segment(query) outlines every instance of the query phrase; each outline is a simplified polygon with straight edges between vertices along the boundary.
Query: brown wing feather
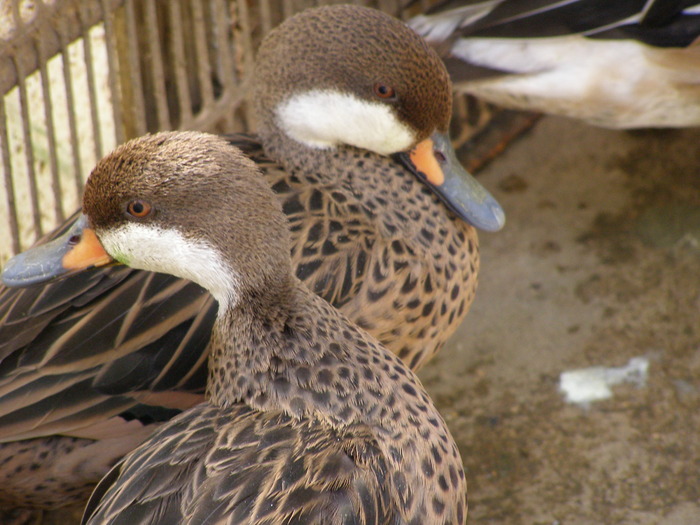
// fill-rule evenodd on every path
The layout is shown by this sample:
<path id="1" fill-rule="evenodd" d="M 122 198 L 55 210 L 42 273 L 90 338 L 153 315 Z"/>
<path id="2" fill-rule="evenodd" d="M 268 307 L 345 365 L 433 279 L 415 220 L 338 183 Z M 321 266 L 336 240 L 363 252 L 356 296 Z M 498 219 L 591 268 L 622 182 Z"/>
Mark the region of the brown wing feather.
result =
<path id="1" fill-rule="evenodd" d="M 137 524 L 142 523 L 219 523 L 260 525 L 276 523 L 320 524 L 325 523 L 366 524 L 394 523 L 395 517 L 389 503 L 391 481 L 386 476 L 386 467 L 369 431 L 360 426 L 352 426 L 340 434 L 319 421 L 295 421 L 280 412 L 262 413 L 240 406 L 223 410 L 205 403 L 172 420 L 117 466 L 99 485 L 88 504 L 83 523 Z"/>

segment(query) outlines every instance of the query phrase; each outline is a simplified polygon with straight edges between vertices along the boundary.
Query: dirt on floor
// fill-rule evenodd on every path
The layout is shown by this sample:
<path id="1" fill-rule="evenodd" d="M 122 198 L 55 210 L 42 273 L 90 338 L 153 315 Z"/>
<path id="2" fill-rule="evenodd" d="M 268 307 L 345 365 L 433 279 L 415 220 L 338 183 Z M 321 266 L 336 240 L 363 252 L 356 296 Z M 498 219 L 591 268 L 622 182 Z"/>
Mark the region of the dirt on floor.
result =
<path id="1" fill-rule="evenodd" d="M 700 524 L 700 130 L 609 131 L 562 119 L 546 118 L 493 162 L 479 177 L 505 207 L 508 222 L 503 232 L 481 235 L 482 266 L 479 291 L 470 315 L 446 349 L 420 375 L 442 411 L 460 447 L 469 480 L 470 523 L 524 525 L 652 524 L 681 525 Z M 646 384 L 613 386 L 613 398 L 580 406 L 567 403 L 559 387 L 561 372 L 594 366 L 620 367 L 636 356 L 649 359 Z"/>
<path id="2" fill-rule="evenodd" d="M 503 204 L 509 220 L 503 232 L 481 235 L 482 264 L 481 283 L 471 314 L 448 346 L 420 375 L 441 409 L 460 447 L 468 473 L 470 506 L 469 523 L 515 525 L 700 524 L 700 152 L 700 130 L 619 131 L 601 130 L 569 120 L 546 118 L 486 168 L 479 178 Z M 650 360 L 645 384 L 612 386 L 614 397 L 585 406 L 568 404 L 558 386 L 562 372 L 594 366 L 621 367 L 637 356 Z M 50 513 L 42 523 L 70 523 L 65 514 Z"/>

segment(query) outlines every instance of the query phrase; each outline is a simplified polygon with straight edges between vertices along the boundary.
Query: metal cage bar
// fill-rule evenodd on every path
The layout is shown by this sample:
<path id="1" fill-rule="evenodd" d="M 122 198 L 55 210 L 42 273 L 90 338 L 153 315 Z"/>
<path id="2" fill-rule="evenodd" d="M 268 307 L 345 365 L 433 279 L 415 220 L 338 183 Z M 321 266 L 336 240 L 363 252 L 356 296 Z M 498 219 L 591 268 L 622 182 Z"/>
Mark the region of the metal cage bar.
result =
<path id="1" fill-rule="evenodd" d="M 231 41 L 229 37 L 231 26 L 231 22 L 228 10 L 224 0 L 214 0 L 211 5 L 212 9 L 210 18 L 214 34 L 213 40 L 216 60 L 215 66 L 216 72 L 216 77 L 222 88 L 223 92 L 233 92 L 236 88 L 238 83 L 238 79 L 233 62 Z M 224 125 L 226 129 L 234 129 L 235 125 L 233 112 L 226 112 L 224 119 Z"/>
<path id="2" fill-rule="evenodd" d="M 33 229 L 36 237 L 40 237 L 43 233 L 41 222 L 39 198 L 37 183 L 37 175 L 35 171 L 34 152 L 31 139 L 29 102 L 27 93 L 26 82 L 26 78 L 20 62 L 16 60 L 15 65 L 17 69 L 20 107 L 22 122 L 22 135 L 24 156 L 26 163 L 27 184 L 28 184 Z"/>
<path id="3" fill-rule="evenodd" d="M 94 63 L 91 40 L 89 32 L 90 28 L 85 22 L 85 6 L 82 4 L 79 14 L 82 31 L 83 50 L 85 59 L 88 89 L 88 95 L 90 106 L 91 125 L 93 140 L 93 149 L 95 158 L 98 159 L 102 157 L 104 153 L 101 134 L 100 119 L 97 103 L 97 89 L 95 80 Z"/>
<path id="4" fill-rule="evenodd" d="M 7 218 L 10 236 L 10 247 L 13 253 L 17 253 L 21 250 L 17 210 L 15 196 L 14 183 L 12 176 L 9 142 L 7 131 L 7 123 L 5 107 L 5 99 L 0 102 L 0 149 L 2 153 L 3 179 L 6 196 L 7 210 Z"/>
<path id="5" fill-rule="evenodd" d="M 111 94 L 111 103 L 115 128 L 115 134 L 117 143 L 123 143 L 125 139 L 124 122 L 121 92 L 119 88 L 119 70 L 118 59 L 116 51 L 116 40 L 114 24 L 112 18 L 109 4 L 109 0 L 100 0 L 101 16 L 104 23 L 105 35 L 105 43 L 108 65 L 109 86 Z"/>
<path id="6" fill-rule="evenodd" d="M 147 133 L 143 80 L 139 52 L 139 34 L 137 26 L 135 11 L 135 0 L 126 0 L 125 7 L 125 15 L 123 21 L 125 25 L 125 31 L 124 38 L 118 40 L 117 48 L 125 54 L 127 63 L 120 80 L 126 104 L 130 109 L 129 114 L 130 118 L 126 120 L 127 128 L 127 139 Z"/>
<path id="7" fill-rule="evenodd" d="M 63 77 L 66 96 L 67 110 L 68 119 L 70 134 L 70 143 L 72 155 L 73 167 L 73 176 L 76 188 L 79 194 L 82 193 L 83 185 L 83 181 L 81 171 L 81 159 L 80 142 L 75 111 L 72 111 L 76 104 L 73 86 L 73 79 L 68 52 L 68 47 L 69 41 L 65 33 L 66 20 L 63 20 L 62 27 L 59 28 L 59 35 L 61 43 L 61 51 L 63 67 Z"/>
<path id="8" fill-rule="evenodd" d="M 40 58 L 39 67 L 43 99 L 44 103 L 44 115 L 47 131 L 46 135 L 48 144 L 49 154 L 49 165 L 51 174 L 52 188 L 54 196 L 54 219 L 57 224 L 65 219 L 65 212 L 63 206 L 61 181 L 59 176 L 55 127 L 52 108 L 53 106 L 48 69 L 47 66 L 48 58 L 45 51 L 43 41 L 38 41 L 39 53 Z"/>
<path id="9" fill-rule="evenodd" d="M 173 72 L 175 80 L 177 101 L 178 101 L 179 119 L 178 128 L 187 127 L 192 120 L 192 102 L 188 79 L 187 80 L 186 60 L 184 46 L 184 31 L 182 22 L 181 7 L 180 0 L 175 0 L 171 3 L 169 12 L 170 16 L 170 44 L 172 52 L 173 68 Z"/>
<path id="10" fill-rule="evenodd" d="M 196 77 L 198 82 L 199 94 L 201 99 L 200 103 L 202 107 L 210 107 L 214 101 L 213 87 L 211 81 L 211 70 L 207 48 L 207 38 L 205 24 L 205 19 L 201 2 L 197 0 L 193 0 L 190 4 L 192 15 L 192 20 L 194 35 L 194 45 L 196 68 Z"/>
<path id="11" fill-rule="evenodd" d="M 151 69 L 153 77 L 152 88 L 154 96 L 158 129 L 168 129 L 172 126 L 168 108 L 166 90 L 162 51 L 160 44 L 160 36 L 155 4 L 153 0 L 147 0 L 145 3 L 145 21 L 147 26 L 154 29 L 147 32 L 148 46 Z"/>

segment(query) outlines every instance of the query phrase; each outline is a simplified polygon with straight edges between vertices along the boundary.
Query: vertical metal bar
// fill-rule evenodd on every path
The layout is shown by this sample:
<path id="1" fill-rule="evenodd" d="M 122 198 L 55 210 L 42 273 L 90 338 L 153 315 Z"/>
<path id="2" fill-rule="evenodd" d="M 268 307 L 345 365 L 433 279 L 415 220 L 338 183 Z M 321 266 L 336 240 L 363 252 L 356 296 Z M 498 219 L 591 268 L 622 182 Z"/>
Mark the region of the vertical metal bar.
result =
<path id="1" fill-rule="evenodd" d="M 266 35 L 272 28 L 272 21 L 270 5 L 270 0 L 262 0 L 260 3 L 260 17 L 261 27 L 263 35 Z"/>
<path id="2" fill-rule="evenodd" d="M 63 73 L 65 88 L 70 135 L 70 139 L 73 162 L 75 184 L 78 195 L 82 195 L 83 189 L 83 184 L 80 148 L 80 142 L 77 129 L 77 125 L 75 111 L 76 106 L 75 101 L 68 49 L 64 30 L 66 21 L 64 20 L 60 23 L 61 27 L 58 31 L 61 44 L 61 55 L 63 66 Z"/>
<path id="3" fill-rule="evenodd" d="M 194 41 L 197 64 L 197 69 L 199 89 L 202 100 L 202 110 L 208 109 L 212 106 L 213 100 L 213 95 L 211 79 L 211 69 L 208 54 L 205 27 L 205 20 L 203 14 L 201 2 L 198 0 L 193 0 L 191 4 L 194 34 Z"/>
<path id="4" fill-rule="evenodd" d="M 133 0 L 127 0 L 125 7 L 126 9 L 126 23 L 127 39 L 126 39 L 129 73 L 128 79 L 132 87 L 132 112 L 135 137 L 145 134 L 147 130 L 145 115 L 145 106 L 142 76 L 138 53 L 139 48 Z M 127 80 L 125 77 L 121 77 L 123 81 Z"/>
<path id="5" fill-rule="evenodd" d="M 10 158 L 10 151 L 7 130 L 7 125 L 5 107 L 5 96 L 0 97 L 0 145 L 2 156 L 4 183 L 8 208 L 8 212 L 9 228 L 11 233 L 12 249 L 13 254 L 19 253 L 20 249 L 20 238 L 14 187 L 12 176 L 12 168 Z"/>
<path id="6" fill-rule="evenodd" d="M 178 126 L 179 129 L 187 129 L 192 119 L 192 103 L 187 76 L 186 61 L 184 50 L 184 35 L 182 25 L 180 0 L 175 0 L 169 3 L 170 12 L 170 45 L 173 55 L 173 65 L 179 110 L 180 112 Z"/>
<path id="7" fill-rule="evenodd" d="M 21 251 L 19 224 L 17 205 L 15 195 L 12 165 L 10 154 L 9 138 L 7 134 L 7 123 L 5 105 L 6 96 L 3 96 L 0 109 L 2 113 L 0 120 L 0 133 L 2 137 L 3 157 L 3 162 L 5 177 L 5 182 L 9 212 L 9 219 L 12 235 L 13 253 L 17 253 Z M 21 18 L 19 12 L 19 0 L 11 0 L 11 8 L 14 27 L 21 27 Z M 20 75 L 19 71 L 16 71 L 18 78 Z"/>
<path id="8" fill-rule="evenodd" d="M 218 75 L 223 84 L 228 87 L 232 87 L 237 82 L 237 78 L 236 72 L 233 67 L 231 43 L 229 37 L 229 33 L 231 22 L 226 6 L 226 0 L 215 0 L 212 13 L 215 31 L 216 45 L 218 53 L 218 58 L 217 62 L 218 68 Z"/>
<path id="9" fill-rule="evenodd" d="M 212 16 L 215 33 L 217 54 L 217 75 L 223 86 L 223 90 L 222 97 L 235 89 L 237 75 L 233 66 L 233 61 L 231 55 L 231 42 L 229 38 L 229 32 L 231 25 L 231 21 L 226 8 L 226 4 L 225 0 L 214 0 L 213 5 Z M 225 125 L 227 130 L 231 130 L 234 124 L 233 117 L 236 107 L 233 107 L 225 113 L 224 118 Z"/>
<path id="10" fill-rule="evenodd" d="M 37 43 L 39 59 L 40 76 L 43 96 L 47 139 L 49 152 L 49 165 L 51 173 L 51 182 L 54 195 L 54 208 L 55 224 L 62 222 L 65 218 L 65 214 L 63 206 L 63 193 L 59 174 L 56 145 L 56 130 L 53 117 L 53 104 L 51 93 L 50 81 L 47 66 L 48 59 L 43 39 L 39 39 Z"/>
<path id="11" fill-rule="evenodd" d="M 94 65 L 90 35 L 90 29 L 86 24 L 85 10 L 85 6 L 82 2 L 79 11 L 79 15 L 82 33 L 83 46 L 88 85 L 92 131 L 95 160 L 99 160 L 103 154 L 103 150 L 99 112 L 97 105 L 97 94 L 94 73 Z"/>
<path id="12" fill-rule="evenodd" d="M 165 89 L 165 78 L 163 64 L 163 58 L 159 36 L 159 26 L 156 13 L 155 4 L 153 0 L 147 0 L 145 4 L 145 14 L 148 37 L 148 43 L 153 74 L 153 85 L 157 116 L 158 128 L 162 130 L 171 128 L 171 123 Z"/>
<path id="13" fill-rule="evenodd" d="M 124 143 L 125 138 L 122 108 L 122 98 L 119 86 L 119 67 L 116 55 L 116 45 L 112 14 L 108 5 L 108 0 L 101 0 L 101 8 L 105 31 L 105 42 L 107 55 L 109 83 L 111 92 L 111 98 L 116 140 L 118 144 Z"/>
<path id="14" fill-rule="evenodd" d="M 30 198 L 32 209 L 33 228 L 36 238 L 40 237 L 44 233 L 41 225 L 40 206 L 37 187 L 37 180 L 34 163 L 34 155 L 31 138 L 30 129 L 31 123 L 29 111 L 29 102 L 26 87 L 26 82 L 25 73 L 16 55 L 13 59 L 17 73 L 20 102 L 24 151 L 27 167 L 27 175 Z"/>
<path id="15" fill-rule="evenodd" d="M 294 13 L 294 7 L 291 0 L 282 0 L 282 6 L 283 18 L 286 19 L 293 15 Z"/>
<path id="16" fill-rule="evenodd" d="M 244 79 L 249 79 L 253 72 L 254 57 L 252 31 L 249 12 L 245 1 L 240 1 L 238 5 L 239 24 L 241 29 L 241 39 L 243 43 L 244 60 L 243 63 L 243 75 Z M 245 104 L 244 111 L 245 111 L 246 127 L 250 128 L 254 120 L 254 112 L 252 104 Z"/>

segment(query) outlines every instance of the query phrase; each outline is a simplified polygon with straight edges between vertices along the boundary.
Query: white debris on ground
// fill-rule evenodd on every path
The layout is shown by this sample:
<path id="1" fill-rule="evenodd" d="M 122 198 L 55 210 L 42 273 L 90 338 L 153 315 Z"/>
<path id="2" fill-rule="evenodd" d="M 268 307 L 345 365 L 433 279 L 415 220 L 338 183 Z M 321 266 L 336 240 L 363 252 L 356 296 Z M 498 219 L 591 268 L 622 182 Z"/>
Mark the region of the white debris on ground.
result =
<path id="1" fill-rule="evenodd" d="M 612 397 L 611 386 L 622 383 L 631 383 L 641 387 L 645 386 L 649 364 L 649 359 L 645 357 L 633 357 L 626 365 L 618 367 L 605 367 L 599 366 L 563 372 L 560 377 L 559 389 L 564 393 L 567 402 L 586 406 L 590 403 Z"/>

